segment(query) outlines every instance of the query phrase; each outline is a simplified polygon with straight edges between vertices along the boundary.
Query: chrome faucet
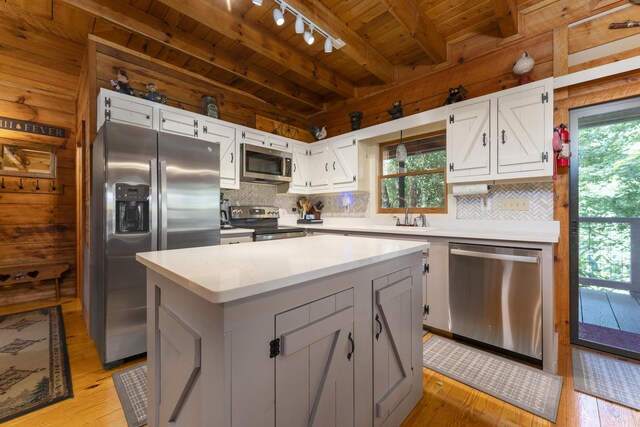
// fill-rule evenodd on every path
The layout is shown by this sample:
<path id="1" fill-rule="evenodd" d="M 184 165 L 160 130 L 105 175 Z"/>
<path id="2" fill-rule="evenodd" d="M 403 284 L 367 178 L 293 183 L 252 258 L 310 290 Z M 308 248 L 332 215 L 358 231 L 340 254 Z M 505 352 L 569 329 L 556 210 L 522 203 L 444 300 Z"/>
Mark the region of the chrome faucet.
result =
<path id="1" fill-rule="evenodd" d="M 404 202 L 405 206 L 404 207 L 405 211 L 404 220 L 404 225 L 410 225 L 409 222 L 409 216 L 408 212 L 409 208 L 409 204 L 405 198 L 398 196 L 398 199 Z"/>
<path id="2" fill-rule="evenodd" d="M 426 227 L 428 226 L 428 222 L 425 214 L 421 214 L 417 217 L 421 219 L 422 227 Z"/>

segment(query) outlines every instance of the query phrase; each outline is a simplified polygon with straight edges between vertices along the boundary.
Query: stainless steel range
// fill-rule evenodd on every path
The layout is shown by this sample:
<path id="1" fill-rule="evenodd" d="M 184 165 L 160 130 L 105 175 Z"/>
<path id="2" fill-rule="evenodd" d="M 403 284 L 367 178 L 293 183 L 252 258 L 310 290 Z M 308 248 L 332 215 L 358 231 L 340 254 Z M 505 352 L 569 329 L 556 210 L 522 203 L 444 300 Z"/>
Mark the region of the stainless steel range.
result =
<path id="1" fill-rule="evenodd" d="M 278 225 L 279 211 L 277 207 L 253 206 L 230 206 L 229 211 L 230 225 L 240 228 L 247 228 L 254 229 L 253 241 L 259 241 L 276 240 L 289 238 L 304 237 L 306 234 L 303 228 Z"/>

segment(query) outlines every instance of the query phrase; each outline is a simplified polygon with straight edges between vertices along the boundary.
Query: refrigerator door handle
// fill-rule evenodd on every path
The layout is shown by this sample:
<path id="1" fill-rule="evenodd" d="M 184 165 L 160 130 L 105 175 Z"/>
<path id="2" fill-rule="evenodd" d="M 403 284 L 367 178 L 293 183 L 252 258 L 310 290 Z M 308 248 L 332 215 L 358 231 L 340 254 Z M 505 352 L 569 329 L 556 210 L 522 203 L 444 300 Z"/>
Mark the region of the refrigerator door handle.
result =
<path id="1" fill-rule="evenodd" d="M 160 207 L 160 244 L 158 250 L 167 250 L 167 236 L 168 218 L 167 195 L 167 174 L 166 167 L 167 169 L 166 161 L 160 161 L 160 175 L 159 179 L 160 185 L 160 195 L 159 199 Z"/>
<path id="2" fill-rule="evenodd" d="M 158 163 L 157 159 L 153 158 L 149 161 L 150 165 L 150 174 L 151 192 L 150 209 L 151 231 L 151 247 L 154 251 L 158 249 L 158 200 Z"/>

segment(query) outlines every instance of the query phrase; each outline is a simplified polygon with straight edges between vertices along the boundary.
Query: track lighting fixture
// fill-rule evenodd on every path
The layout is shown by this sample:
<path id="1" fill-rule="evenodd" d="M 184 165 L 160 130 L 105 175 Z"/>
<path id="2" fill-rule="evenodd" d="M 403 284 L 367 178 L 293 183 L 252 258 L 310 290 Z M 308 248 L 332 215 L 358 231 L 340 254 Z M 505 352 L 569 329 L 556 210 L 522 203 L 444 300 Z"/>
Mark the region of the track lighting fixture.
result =
<path id="1" fill-rule="evenodd" d="M 304 22 L 302 16 L 303 15 L 298 14 L 295 23 L 295 30 L 296 34 L 303 34 L 304 32 Z"/>
<path id="2" fill-rule="evenodd" d="M 290 6 L 286 4 L 284 0 L 273 0 L 277 6 L 273 11 L 274 22 L 279 26 L 283 25 L 285 21 L 285 13 L 288 12 L 295 16 L 295 30 L 296 34 L 302 34 L 305 41 L 308 45 L 312 45 L 315 41 L 314 32 L 318 33 L 325 38 L 324 49 L 324 53 L 331 53 L 335 49 L 339 49 L 346 45 L 342 39 L 331 37 L 327 32 L 322 29 L 317 27 L 312 21 Z M 261 6 L 264 0 L 252 0 L 253 5 Z M 305 32 L 305 24 L 309 29 Z"/>
<path id="3" fill-rule="evenodd" d="M 313 35 L 314 25 L 315 24 L 311 24 L 308 31 L 304 33 L 304 40 L 308 43 L 306 44 L 311 45 L 313 44 L 315 40 Z"/>
<path id="4" fill-rule="evenodd" d="M 281 9 L 275 8 L 273 14 L 275 23 L 279 26 L 283 25 L 285 21 L 284 17 L 284 13 L 286 9 L 286 5 L 283 1 L 281 4 Z"/>

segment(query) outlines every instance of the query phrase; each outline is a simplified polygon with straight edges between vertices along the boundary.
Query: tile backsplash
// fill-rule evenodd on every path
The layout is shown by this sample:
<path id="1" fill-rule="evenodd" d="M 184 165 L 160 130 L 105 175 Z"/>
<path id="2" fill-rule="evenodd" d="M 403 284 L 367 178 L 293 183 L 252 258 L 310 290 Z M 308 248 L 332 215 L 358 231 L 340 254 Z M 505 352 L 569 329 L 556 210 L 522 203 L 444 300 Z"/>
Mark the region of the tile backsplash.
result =
<path id="1" fill-rule="evenodd" d="M 277 194 L 276 187 L 271 185 L 248 183 L 242 182 L 239 190 L 222 189 L 225 198 L 229 199 L 230 205 L 254 205 L 275 206 L 288 212 L 291 213 L 301 195 Z M 314 205 L 320 200 L 324 205 L 322 212 L 323 217 L 365 217 L 369 216 L 369 193 L 360 192 L 354 193 L 338 193 L 311 195 L 305 195 Z M 349 206 L 340 206 L 344 195 L 349 201 Z"/>
<path id="2" fill-rule="evenodd" d="M 468 195 L 456 197 L 457 219 L 474 220 L 526 220 L 553 221 L 553 183 L 548 181 L 543 183 L 533 183 L 498 185 L 494 185 L 489 189 L 489 193 L 485 195 Z M 529 199 L 529 211 L 509 211 L 501 210 L 502 199 Z"/>

